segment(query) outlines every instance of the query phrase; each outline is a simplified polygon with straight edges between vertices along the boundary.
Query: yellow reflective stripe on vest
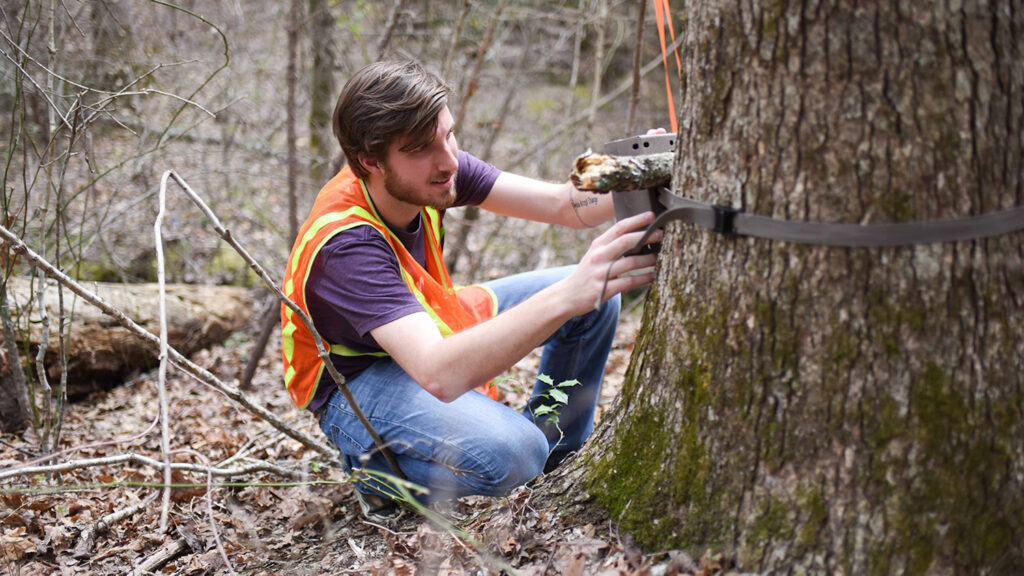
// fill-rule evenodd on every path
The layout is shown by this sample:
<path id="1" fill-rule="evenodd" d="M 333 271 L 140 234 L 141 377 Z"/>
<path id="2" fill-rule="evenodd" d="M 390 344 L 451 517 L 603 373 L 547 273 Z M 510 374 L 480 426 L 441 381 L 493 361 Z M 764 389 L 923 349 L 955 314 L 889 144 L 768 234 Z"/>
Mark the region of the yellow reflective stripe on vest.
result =
<path id="1" fill-rule="evenodd" d="M 428 221 L 423 225 L 429 228 L 437 242 L 438 247 L 440 247 L 441 235 L 440 215 L 436 209 L 432 207 L 427 207 L 424 211 L 424 218 Z M 440 251 L 428 250 L 428 256 L 433 258 L 436 266 L 439 270 L 444 268 L 443 258 Z M 453 285 L 448 287 L 454 289 Z M 432 243 L 426 243 L 429 245 Z"/>
<path id="2" fill-rule="evenodd" d="M 387 353 L 382 351 L 378 352 L 360 352 L 340 344 L 334 344 L 329 347 L 329 352 L 336 355 L 346 357 L 370 356 L 377 357 L 388 357 Z"/>
<path id="3" fill-rule="evenodd" d="M 286 307 L 285 314 L 288 321 L 287 325 L 283 327 L 282 334 L 283 352 L 290 363 L 294 356 L 294 341 L 291 336 L 297 328 L 297 324 L 301 322 L 290 307 Z M 303 238 L 303 249 L 323 226 L 336 222 L 337 218 L 319 218 Z M 319 253 L 319 249 L 338 233 L 359 226 L 374 226 L 368 222 L 353 222 L 340 227 L 331 234 L 324 238 L 320 244 L 315 247 L 315 253 Z M 355 215 L 365 217 L 372 217 L 369 213 L 358 207 L 343 212 L 347 216 Z M 285 295 L 291 298 L 294 293 L 294 278 L 290 278 L 286 287 Z M 301 280 L 301 285 L 304 290 L 310 274 L 312 270 L 312 266 L 307 267 Z M 286 386 L 290 380 L 286 380 Z"/>
<path id="4" fill-rule="evenodd" d="M 353 216 L 357 216 L 365 218 L 369 220 L 379 221 L 379 216 L 372 214 L 360 207 L 355 206 L 339 213 L 330 213 L 320 217 L 311 225 L 303 237 L 302 242 L 298 249 L 293 251 L 293 258 L 290 264 L 293 271 L 298 267 L 301 256 L 305 251 L 307 245 L 319 232 L 324 227 L 330 224 Z M 351 226 L 341 228 L 339 231 L 350 228 Z"/>

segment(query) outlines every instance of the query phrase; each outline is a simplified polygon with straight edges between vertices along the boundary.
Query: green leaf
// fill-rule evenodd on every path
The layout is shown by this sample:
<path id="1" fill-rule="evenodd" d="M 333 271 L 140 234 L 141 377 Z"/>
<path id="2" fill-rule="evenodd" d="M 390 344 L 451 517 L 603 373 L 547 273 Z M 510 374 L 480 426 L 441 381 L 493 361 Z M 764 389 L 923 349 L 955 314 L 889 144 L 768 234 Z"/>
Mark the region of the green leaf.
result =
<path id="1" fill-rule="evenodd" d="M 536 379 L 550 386 L 554 385 L 554 383 L 553 379 L 549 376 L 545 374 L 539 374 Z"/>
<path id="2" fill-rule="evenodd" d="M 549 393 L 554 400 L 562 404 L 566 404 L 568 401 L 568 396 L 564 391 L 554 388 L 550 390 L 549 389 Z"/>
<path id="3" fill-rule="evenodd" d="M 542 405 L 533 410 L 534 417 L 544 416 L 542 415 L 548 414 L 554 411 L 554 407 L 549 405 Z"/>
<path id="4" fill-rule="evenodd" d="M 576 379 L 567 380 L 560 383 L 556 386 L 559 388 L 573 387 L 574 386 L 581 385 L 580 381 Z"/>

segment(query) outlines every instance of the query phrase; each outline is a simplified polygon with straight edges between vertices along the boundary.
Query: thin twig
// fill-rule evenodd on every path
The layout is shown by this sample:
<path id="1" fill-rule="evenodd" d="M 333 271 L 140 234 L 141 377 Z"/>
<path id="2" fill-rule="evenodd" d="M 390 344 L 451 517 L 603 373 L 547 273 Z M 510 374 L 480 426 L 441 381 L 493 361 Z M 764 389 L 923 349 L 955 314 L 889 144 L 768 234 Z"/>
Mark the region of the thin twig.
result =
<path id="1" fill-rule="evenodd" d="M 2 54 L 18 68 L 23 77 L 27 78 L 36 88 L 38 93 L 47 101 L 51 109 L 56 110 L 56 106 L 51 99 L 47 91 L 38 85 L 38 84 L 16 60 L 7 52 L 0 47 L 0 54 Z M 57 114 L 60 116 L 62 123 L 69 127 L 70 126 L 66 118 L 62 115 Z"/>
<path id="2" fill-rule="evenodd" d="M 322 363 L 345 398 L 353 413 L 371 436 L 375 445 L 387 462 L 392 472 L 400 478 L 405 478 L 391 452 L 358 405 L 346 383 L 345 378 L 339 373 L 310 317 L 294 302 L 281 292 L 280 283 L 275 281 L 233 237 L 216 215 L 191 187 L 176 172 L 172 170 L 167 172 L 214 225 L 215 230 L 243 259 L 265 284 L 286 305 L 298 316 L 312 336 Z"/>
<path id="3" fill-rule="evenodd" d="M 34 458 L 39 456 L 38 453 L 13 444 L 2 438 L 0 438 L 0 443 L 26 455 Z"/>
<path id="4" fill-rule="evenodd" d="M 58 322 L 57 326 L 58 348 L 57 352 L 60 366 L 60 377 L 56 396 L 57 408 L 52 421 L 47 427 L 52 435 L 49 451 L 56 451 L 59 445 L 67 396 L 67 384 L 68 362 L 65 335 L 65 327 L 67 323 L 67 317 L 64 305 L 64 292 L 62 287 L 57 285 L 58 307 Z M 57 239 L 55 243 L 55 265 L 61 267 L 61 225 L 65 218 L 64 203 L 64 193 L 67 171 L 79 133 L 81 122 L 82 98 L 80 93 L 72 106 L 74 113 L 71 132 L 68 142 L 67 152 L 62 162 L 56 189 L 56 207 L 54 221 L 55 230 L 54 235 Z"/>
<path id="5" fill-rule="evenodd" d="M 64 473 L 75 470 L 126 463 L 142 465 L 162 470 L 165 465 L 162 461 L 141 454 L 129 453 L 101 457 L 67 461 L 55 464 L 35 466 L 23 466 L 0 471 L 0 480 L 42 474 Z M 232 468 L 205 466 L 189 463 L 172 462 L 170 468 L 177 471 L 206 473 L 220 477 L 229 477 L 264 472 L 291 479 L 303 479 L 304 473 L 300 470 L 293 470 L 267 461 L 253 461 L 248 464 Z"/>
<path id="6" fill-rule="evenodd" d="M 141 439 L 148 435 L 152 429 L 156 426 L 159 420 L 158 414 L 143 431 L 133 436 L 127 438 L 102 441 L 83 445 L 79 445 L 60 451 L 40 456 L 37 454 L 28 453 L 35 459 L 21 463 L 17 466 L 31 466 L 40 465 L 45 462 L 82 450 L 104 448 L 126 443 Z M 12 469 L 11 468 L 0 470 L 0 473 Z"/>
<path id="7" fill-rule="evenodd" d="M 183 103 L 174 114 L 163 131 L 157 139 L 158 144 L 164 141 L 172 126 L 177 119 L 196 95 L 222 70 L 228 67 L 230 63 L 230 56 L 229 45 L 226 34 L 220 28 L 204 17 L 197 13 L 166 1 L 162 0 L 150 0 L 152 3 L 165 6 L 182 12 L 196 19 L 210 27 L 219 35 L 223 48 L 223 52 L 224 62 L 217 68 L 202 82 L 196 87 L 192 94 L 187 97 L 182 99 Z"/>
<path id="8" fill-rule="evenodd" d="M 278 432 L 273 438 L 257 446 L 257 441 L 270 431 L 263 430 L 259 432 L 252 438 L 247 441 L 233 454 L 225 458 L 219 462 L 219 466 L 227 466 L 235 461 L 245 458 L 248 454 L 257 450 L 264 450 L 281 441 L 285 436 Z"/>
<path id="9" fill-rule="evenodd" d="M 148 495 L 138 503 L 129 507 L 124 508 L 102 517 L 83 531 L 72 556 L 81 557 L 90 555 L 93 543 L 97 535 L 108 530 L 110 526 L 127 518 L 133 516 L 148 507 L 153 500 L 157 497 L 158 493 L 155 492 Z"/>
<path id="10" fill-rule="evenodd" d="M 161 451 L 164 462 L 164 486 L 160 519 L 160 532 L 165 534 L 168 526 L 172 478 L 170 464 L 170 437 L 166 384 L 168 338 L 166 311 L 166 294 L 165 267 L 162 236 L 162 225 L 166 207 L 166 181 L 169 173 L 165 173 L 162 178 L 158 200 L 158 212 L 154 224 L 154 230 L 159 296 L 159 344 L 158 393 L 161 428 Z"/>
<path id="11" fill-rule="evenodd" d="M 213 478 L 208 465 L 208 459 L 200 453 L 194 450 L 188 449 L 175 451 L 181 453 L 190 454 L 194 456 L 207 464 L 207 482 L 205 494 L 209 523 L 216 547 L 230 574 L 234 575 L 236 573 L 224 547 L 220 535 L 220 531 L 217 526 L 212 503 L 213 483 Z"/>

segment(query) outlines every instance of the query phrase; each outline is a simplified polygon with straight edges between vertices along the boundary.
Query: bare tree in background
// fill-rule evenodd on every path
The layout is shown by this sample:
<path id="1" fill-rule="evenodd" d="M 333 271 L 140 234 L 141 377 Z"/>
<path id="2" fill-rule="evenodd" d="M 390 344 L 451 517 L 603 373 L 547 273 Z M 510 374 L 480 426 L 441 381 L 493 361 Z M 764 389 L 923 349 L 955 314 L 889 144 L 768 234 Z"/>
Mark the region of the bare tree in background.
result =
<path id="1" fill-rule="evenodd" d="M 330 159 L 334 156 L 337 147 L 332 135 L 331 120 L 336 94 L 336 21 L 331 9 L 331 3 L 327 0 L 309 0 L 308 8 L 309 18 L 309 34 L 312 56 L 312 67 L 310 71 L 310 91 L 309 126 L 310 132 L 309 149 L 312 159 L 310 170 L 310 177 L 313 182 L 320 183 L 326 182 L 331 176 Z"/>

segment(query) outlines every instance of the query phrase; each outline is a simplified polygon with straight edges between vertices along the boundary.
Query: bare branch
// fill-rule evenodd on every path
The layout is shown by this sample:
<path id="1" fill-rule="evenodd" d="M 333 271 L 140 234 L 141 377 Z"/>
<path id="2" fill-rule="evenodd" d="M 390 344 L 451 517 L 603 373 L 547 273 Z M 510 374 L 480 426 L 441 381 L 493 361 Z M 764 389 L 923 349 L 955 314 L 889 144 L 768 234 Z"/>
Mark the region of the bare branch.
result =
<path id="1" fill-rule="evenodd" d="M 642 57 L 643 49 L 643 38 L 645 27 L 646 8 L 647 0 L 638 0 L 639 8 L 639 14 L 637 24 L 636 40 L 634 57 L 633 80 L 627 124 L 627 134 L 634 134 L 636 131 L 636 113 L 640 97 Z"/>
<path id="2" fill-rule="evenodd" d="M 162 461 L 135 453 L 128 453 L 109 456 L 65 461 L 60 463 L 35 466 L 21 466 L 0 471 L 0 480 L 42 474 L 64 473 L 76 470 L 120 464 L 136 464 L 163 470 L 165 465 Z M 169 465 L 173 471 L 204 473 L 219 477 L 230 477 L 261 473 L 269 473 L 285 478 L 300 480 L 306 477 L 304 462 L 296 470 L 275 463 L 251 460 L 248 464 L 231 468 L 208 466 L 190 463 L 173 462 Z"/>
<path id="3" fill-rule="evenodd" d="M 576 159 L 570 179 L 577 189 L 595 192 L 608 192 L 618 190 L 635 190 L 663 185 L 670 181 L 675 154 L 671 152 L 636 156 L 612 156 L 587 152 Z"/>
<path id="4" fill-rule="evenodd" d="M 182 178 L 173 171 L 167 171 L 170 175 L 214 225 L 215 230 L 244 260 L 274 294 L 297 315 L 312 335 L 322 363 L 345 398 L 353 412 L 371 436 L 377 448 L 385 458 L 394 474 L 400 478 L 404 477 L 393 455 L 360 408 L 351 393 L 343 377 L 337 370 L 319 334 L 308 315 L 293 301 L 283 294 L 278 283 L 272 278 L 232 236 L 213 212 Z M 236 389 L 238 395 L 243 394 Z"/>
<path id="5" fill-rule="evenodd" d="M 166 183 L 169 173 L 165 173 L 161 180 L 158 202 L 159 208 L 154 224 L 154 229 L 159 295 L 159 342 L 158 393 L 161 428 L 161 452 L 164 462 L 164 485 L 159 528 L 162 533 L 167 531 L 169 516 L 172 477 L 170 465 L 170 449 L 169 414 L 167 399 L 166 384 L 168 337 L 166 311 L 166 292 L 165 267 L 162 236 L 162 225 L 166 207 Z"/>
<path id="6" fill-rule="evenodd" d="M 20 64 L 8 53 L 4 50 L 0 48 L 0 53 L 1 53 L 14 64 L 17 69 L 21 72 L 22 76 L 29 80 L 32 85 L 35 86 L 38 92 L 47 102 L 52 110 L 58 110 L 58 108 L 50 98 L 48 92 L 39 85 L 32 76 L 28 74 Z M 62 122 L 66 127 L 70 128 L 70 124 L 64 115 L 57 114 L 60 116 Z"/>
<path id="7" fill-rule="evenodd" d="M 108 530 L 110 526 L 132 516 L 146 509 L 156 497 L 158 493 L 153 493 L 134 505 L 116 511 L 101 518 L 95 523 L 83 530 L 73 553 L 77 557 L 85 557 L 91 554 L 93 543 L 97 535 Z"/>
<path id="8" fill-rule="evenodd" d="M 396 0 L 395 5 L 390 14 L 383 33 L 377 45 L 376 54 L 376 61 L 382 60 L 385 55 L 394 31 L 397 25 L 400 14 L 408 0 Z"/>
<path id="9" fill-rule="evenodd" d="M 441 77 L 446 78 L 453 62 L 456 48 L 461 38 L 463 28 L 470 9 L 470 0 L 464 0 L 463 4 L 455 30 L 451 35 L 451 40 L 445 56 L 442 62 Z"/>
<path id="10" fill-rule="evenodd" d="M 489 22 L 483 38 L 479 47 L 472 71 L 462 89 L 461 100 L 457 117 L 455 121 L 456 128 L 461 127 L 468 107 L 468 103 L 478 88 L 479 76 L 483 61 L 490 46 L 495 28 L 500 20 L 501 16 L 506 4 L 506 0 L 500 0 L 493 18 Z"/>
<path id="11" fill-rule="evenodd" d="M 189 547 L 185 538 L 179 538 L 168 545 L 162 548 L 155 553 L 148 557 L 136 567 L 134 573 L 141 574 L 146 574 L 151 571 L 155 570 L 186 551 Z"/>

